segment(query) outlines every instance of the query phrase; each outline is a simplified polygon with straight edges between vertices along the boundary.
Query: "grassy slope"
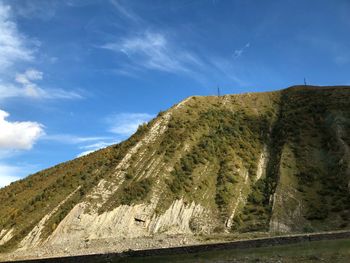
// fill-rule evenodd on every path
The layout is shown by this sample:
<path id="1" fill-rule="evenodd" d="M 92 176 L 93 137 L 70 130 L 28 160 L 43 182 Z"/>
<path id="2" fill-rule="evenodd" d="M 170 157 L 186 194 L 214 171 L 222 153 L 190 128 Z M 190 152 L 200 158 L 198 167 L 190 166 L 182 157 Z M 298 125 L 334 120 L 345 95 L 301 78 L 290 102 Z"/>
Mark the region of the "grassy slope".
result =
<path id="1" fill-rule="evenodd" d="M 5 245 L 0 247 L 0 251 L 10 248 L 17 244 L 23 237 L 29 233 L 45 214 L 49 213 L 62 201 L 79 186 L 81 186 L 80 190 L 67 201 L 53 216 L 48 223 L 45 230 L 44 237 L 54 230 L 58 224 L 68 213 L 73 206 L 85 198 L 86 193 L 103 178 L 107 178 L 113 175 L 113 169 L 119 162 L 125 154 L 125 152 L 137 142 L 143 135 L 145 127 L 142 128 L 127 141 L 117 145 L 111 146 L 88 155 L 50 168 L 29 176 L 22 180 L 16 182 L 0 190 L 0 229 L 15 229 L 15 236 Z"/>
<path id="2" fill-rule="evenodd" d="M 285 91 L 286 97 L 285 110 L 283 118 L 283 135 L 285 146 L 281 161 L 279 165 L 281 173 L 280 185 L 286 185 L 295 193 L 293 197 L 301 203 L 301 214 L 292 229 L 297 230 L 309 230 L 326 230 L 346 227 L 350 217 L 350 198 L 348 186 L 350 175 L 345 171 L 349 164 L 349 159 L 344 158 L 344 150 L 336 135 L 337 125 L 342 127 L 344 140 L 350 140 L 350 90 L 346 88 L 326 88 L 320 89 L 316 88 L 302 89 L 295 88 Z M 298 226 L 299 222 L 307 219 L 306 223 Z M 338 125 L 334 122 L 340 118 Z M 284 180 L 293 180 L 286 183 Z M 289 208 L 283 207 L 284 211 Z"/>
<path id="3" fill-rule="evenodd" d="M 131 164 L 125 172 L 125 180 L 121 186 L 100 209 L 100 213 L 110 210 L 121 204 L 129 204 L 146 202 L 155 188 L 155 181 L 162 190 L 157 212 L 161 213 L 177 198 L 184 198 L 186 202 L 196 201 L 210 210 L 212 215 L 209 222 L 216 226 L 214 231 L 222 232 L 229 217 L 236 208 L 236 213 L 231 231 L 237 232 L 264 231 L 268 230 L 271 216 L 286 222 L 295 209 L 292 199 L 302 203 L 301 212 L 291 222 L 287 222 L 293 231 L 307 231 L 327 229 L 335 229 L 347 227 L 350 208 L 348 185 L 350 175 L 346 171 L 348 163 L 344 156 L 344 143 L 350 144 L 350 92 L 348 88 L 333 88 L 296 87 L 277 92 L 235 95 L 220 97 L 191 97 L 184 106 L 172 111 L 172 115 L 165 133 L 146 149 L 146 157 L 139 163 L 136 158 L 131 158 Z M 44 215 L 48 213 L 78 187 L 83 186 L 50 220 L 46 227 L 44 237 L 51 232 L 75 204 L 84 199 L 89 190 L 98 183 L 99 179 L 113 180 L 113 169 L 129 149 L 146 134 L 152 123 L 147 126 L 142 126 L 137 133 L 124 143 L 106 148 L 81 158 L 45 170 L 0 190 L 0 228 L 15 228 L 15 237 L 3 249 L 11 248 L 32 229 Z M 256 182 L 257 163 L 265 144 L 270 154 L 266 176 Z M 287 205 L 272 207 L 271 197 L 276 191 L 277 186 L 277 193 L 293 192 L 293 197 L 281 196 Z M 148 164 L 158 158 L 162 164 L 157 170 L 149 171 Z M 192 227 L 195 232 L 201 222 L 193 222 Z M 339 129 L 343 130 L 339 136 Z"/>

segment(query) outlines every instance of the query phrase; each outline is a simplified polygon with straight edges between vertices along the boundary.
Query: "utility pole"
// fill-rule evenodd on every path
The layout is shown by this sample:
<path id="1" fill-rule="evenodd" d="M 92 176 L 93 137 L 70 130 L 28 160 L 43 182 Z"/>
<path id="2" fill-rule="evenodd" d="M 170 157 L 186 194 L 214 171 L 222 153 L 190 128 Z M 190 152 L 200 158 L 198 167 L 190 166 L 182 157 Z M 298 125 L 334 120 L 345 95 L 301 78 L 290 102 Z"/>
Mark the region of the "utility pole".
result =
<path id="1" fill-rule="evenodd" d="M 221 96 L 220 89 L 219 85 L 217 88 L 217 93 L 219 98 Z"/>
<path id="2" fill-rule="evenodd" d="M 306 79 L 304 76 L 304 86 L 307 86 Z"/>

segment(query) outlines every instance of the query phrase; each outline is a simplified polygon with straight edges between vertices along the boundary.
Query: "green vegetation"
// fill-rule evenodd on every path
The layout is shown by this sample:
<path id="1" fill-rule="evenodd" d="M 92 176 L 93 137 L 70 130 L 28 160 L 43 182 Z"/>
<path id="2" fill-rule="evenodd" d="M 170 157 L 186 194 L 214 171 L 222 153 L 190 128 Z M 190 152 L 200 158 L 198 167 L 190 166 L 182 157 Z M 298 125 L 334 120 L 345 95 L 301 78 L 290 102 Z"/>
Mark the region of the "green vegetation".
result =
<path id="1" fill-rule="evenodd" d="M 45 215 L 49 213 L 79 187 L 79 191 L 70 197 L 47 222 L 42 237 L 49 236 L 75 205 L 83 201 L 95 204 L 102 200 L 88 196 L 91 191 L 102 179 L 108 184 L 120 186 L 99 209 L 99 213 L 114 210 L 117 206 L 147 203 L 155 193 L 161 201 L 157 205 L 156 213 L 162 213 L 177 199 L 181 198 L 189 205 L 192 201 L 205 207 L 211 214 L 210 222 L 217 233 L 227 230 L 237 233 L 269 231 L 271 217 L 276 216 L 293 231 L 316 231 L 348 228 L 350 215 L 350 193 L 349 189 L 350 173 L 350 90 L 346 87 L 293 87 L 288 89 L 269 93 L 247 94 L 218 97 L 192 97 L 179 107 L 171 108 L 166 116 L 170 118 L 164 133 L 155 136 L 151 144 L 144 143 L 136 154 L 132 155 L 126 165 L 116 173 L 116 168 L 130 150 L 148 133 L 155 122 L 165 119 L 165 112 L 161 112 L 156 119 L 147 124 L 141 125 L 136 133 L 126 141 L 40 172 L 0 190 L 0 230 L 15 228 L 15 235 L 0 251 L 4 251 L 14 247 Z M 265 146 L 269 154 L 266 170 L 263 177 L 257 180 L 258 163 Z M 277 189 L 290 197 L 279 196 L 283 205 L 273 207 Z M 226 223 L 234 211 L 235 215 L 231 229 L 227 229 Z M 298 222 L 289 222 L 290 215 L 297 215 Z M 283 204 L 286 200 L 295 202 Z"/>
<path id="2" fill-rule="evenodd" d="M 234 223 L 232 226 L 232 231 L 238 231 L 242 233 L 246 232 L 263 231 L 269 231 L 269 221 L 271 216 L 272 208 L 269 201 L 267 179 L 260 179 L 257 183 L 252 186 L 252 190 L 248 196 L 246 204 L 242 210 L 234 219 Z"/>
<path id="3" fill-rule="evenodd" d="M 262 142 L 267 136 L 269 126 L 269 122 L 264 115 L 259 117 L 253 115 L 249 115 L 249 112 L 242 110 L 236 112 L 218 107 L 213 107 L 199 113 L 197 117 L 190 122 L 183 121 L 181 125 L 176 125 L 180 128 L 174 133 L 170 127 L 170 136 L 166 137 L 166 145 L 180 145 L 178 137 L 186 138 L 185 135 L 190 134 L 195 138 L 190 141 L 191 146 L 187 152 L 174 164 L 174 168 L 167 183 L 171 191 L 175 198 L 186 197 L 188 201 L 193 201 L 193 187 L 195 182 L 205 178 L 199 178 L 195 171 L 206 165 L 215 166 L 216 189 L 215 194 L 215 203 L 219 210 L 223 223 L 233 209 L 232 205 L 237 197 L 235 190 L 241 182 L 240 168 L 246 170 L 251 180 L 255 179 L 257 167 L 257 161 L 260 155 L 262 148 Z M 168 147 L 165 151 L 165 156 L 168 156 Z M 168 127 L 174 126 L 171 122 Z M 175 155 L 175 150 L 170 153 Z"/>
<path id="4" fill-rule="evenodd" d="M 122 187 L 120 191 L 116 191 L 111 197 L 108 202 L 107 202 L 100 208 L 99 212 L 102 213 L 102 212 L 112 210 L 120 205 L 129 205 L 140 202 L 145 200 L 151 189 L 152 183 L 152 181 L 148 178 L 137 181 L 134 181 L 130 182 Z"/>
<path id="5" fill-rule="evenodd" d="M 30 176 L 23 180 L 14 183 L 0 190 L 0 229 L 15 229 L 15 234 L 13 238 L 3 246 L 0 246 L 0 251 L 6 251 L 16 245 L 23 237 L 27 235 L 42 218 L 56 207 L 70 194 L 80 186 L 80 190 L 75 194 L 51 217 L 42 234 L 43 238 L 48 236 L 75 205 L 82 200 L 89 191 L 103 178 L 108 179 L 113 175 L 114 168 L 122 159 L 127 151 L 144 135 L 147 130 L 147 125 L 142 125 L 134 135 L 128 140 L 119 144 L 111 146 L 88 155 L 53 167 Z"/>
<path id="6" fill-rule="evenodd" d="M 253 187 L 243 211 L 235 218 L 235 223 L 233 227 L 234 231 L 266 231 L 269 226 L 269 221 L 272 211 L 271 195 L 275 193 L 282 172 L 287 170 L 296 176 L 296 189 L 300 194 L 300 202 L 304 204 L 300 220 L 306 220 L 310 222 L 302 229 L 324 230 L 344 228 L 348 226 L 348 219 L 344 220 L 349 214 L 349 198 L 350 194 L 347 187 L 350 177 L 346 172 L 349 162 L 345 161 L 346 148 L 350 146 L 342 145 L 336 130 L 341 130 L 344 143 L 350 136 L 350 132 L 348 124 L 350 117 L 350 110 L 349 90 L 345 88 L 315 88 L 311 87 L 305 88 L 294 87 L 281 92 L 281 97 L 278 118 L 272 130 L 269 143 L 270 155 L 266 178 Z M 292 161 L 289 155 L 282 156 L 283 145 L 290 145 L 296 161 L 296 167 L 291 165 Z M 300 227 L 296 221 L 291 228 L 296 230 Z M 292 208 L 283 207 L 287 210 Z"/>
<path id="7" fill-rule="evenodd" d="M 349 92 L 347 88 L 331 88 L 327 90 L 318 88 L 301 90 L 297 89 L 285 91 L 288 103 L 285 104 L 285 113 L 284 122 L 285 138 L 293 144 L 293 151 L 297 159 L 297 168 L 296 175 L 298 179 L 299 189 L 303 196 L 303 201 L 306 205 L 304 213 L 304 217 L 311 222 L 312 227 L 320 230 L 327 229 L 331 223 L 332 228 L 344 228 L 347 224 L 348 220 L 343 220 L 339 213 L 344 214 L 349 214 L 349 203 L 350 193 L 347 186 L 350 178 L 346 171 L 346 167 L 349 167 L 349 161 L 344 161 L 350 156 L 346 156 L 346 147 L 350 145 L 342 145 L 338 131 L 342 131 L 342 136 L 345 140 L 350 138 L 350 131 L 347 127 L 350 117 L 350 107 Z"/>

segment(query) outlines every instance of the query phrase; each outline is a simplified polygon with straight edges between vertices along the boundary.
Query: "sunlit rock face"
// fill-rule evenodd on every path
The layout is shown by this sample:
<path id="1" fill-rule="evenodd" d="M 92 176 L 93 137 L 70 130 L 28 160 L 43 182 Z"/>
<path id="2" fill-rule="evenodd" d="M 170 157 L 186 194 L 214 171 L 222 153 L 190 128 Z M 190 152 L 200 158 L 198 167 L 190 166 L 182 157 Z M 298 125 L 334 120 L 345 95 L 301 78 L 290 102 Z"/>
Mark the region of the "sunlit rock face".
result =
<path id="1" fill-rule="evenodd" d="M 159 115 L 149 123 L 140 126 L 137 132 L 126 141 L 40 172 L 0 190 L 0 248 L 2 252 L 63 255 L 158 247 L 162 247 L 204 242 L 197 237 L 208 237 L 219 234 L 264 233 L 288 233 L 343 229 L 348 227 L 350 215 L 350 89 L 346 87 L 311 87 L 300 86 L 274 92 L 202 97 L 196 96 L 190 97 Z"/>

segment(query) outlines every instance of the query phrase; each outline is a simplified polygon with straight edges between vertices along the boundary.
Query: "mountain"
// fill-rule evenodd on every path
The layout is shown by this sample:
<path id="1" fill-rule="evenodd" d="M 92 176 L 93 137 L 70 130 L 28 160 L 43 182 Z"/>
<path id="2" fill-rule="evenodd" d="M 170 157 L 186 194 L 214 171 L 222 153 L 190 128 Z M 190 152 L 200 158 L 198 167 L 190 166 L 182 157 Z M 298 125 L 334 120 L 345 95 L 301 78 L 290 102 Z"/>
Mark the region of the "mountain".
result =
<path id="1" fill-rule="evenodd" d="M 93 252 L 177 245 L 187 243 L 200 243 L 215 235 L 221 235 L 241 237 L 249 233 L 270 234 L 324 231 L 350 228 L 350 88 L 345 86 L 324 87 L 308 86 L 294 86 L 283 90 L 271 92 L 206 97 L 192 96 L 159 115 L 147 124 L 141 125 L 135 134 L 123 142 L 31 175 L 0 190 L 0 251 L 21 255 L 62 255 Z"/>

